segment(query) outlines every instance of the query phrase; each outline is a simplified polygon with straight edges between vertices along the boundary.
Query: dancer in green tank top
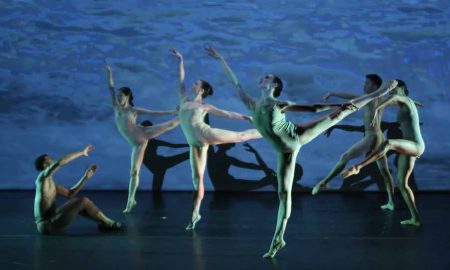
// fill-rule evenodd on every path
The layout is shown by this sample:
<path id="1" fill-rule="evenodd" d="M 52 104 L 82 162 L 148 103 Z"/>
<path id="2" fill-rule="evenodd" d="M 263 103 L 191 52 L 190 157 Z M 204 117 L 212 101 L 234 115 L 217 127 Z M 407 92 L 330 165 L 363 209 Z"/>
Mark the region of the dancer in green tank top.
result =
<path id="1" fill-rule="evenodd" d="M 268 252 L 264 254 L 263 258 L 273 258 L 279 250 L 285 246 L 284 234 L 291 211 L 291 193 L 296 159 L 300 148 L 337 123 L 358 109 L 364 106 L 375 98 L 379 97 L 386 94 L 396 86 L 397 82 L 393 81 L 384 85 L 374 92 L 354 99 L 345 104 L 330 104 L 298 105 L 277 99 L 282 90 L 282 83 L 280 79 L 273 74 L 269 74 L 260 79 L 259 88 L 261 92 L 261 98 L 257 101 L 248 95 L 239 83 L 236 77 L 222 56 L 212 46 L 206 46 L 206 50 L 210 56 L 221 61 L 226 72 L 235 87 L 240 98 L 248 109 L 252 112 L 253 123 L 262 136 L 271 143 L 277 153 L 277 170 L 279 205 L 277 221 L 275 232 Z M 317 112 L 327 110 L 337 106 L 337 110 L 317 120 L 307 124 L 301 125 L 295 124 L 287 120 L 284 113 L 286 111 L 311 112 Z"/>

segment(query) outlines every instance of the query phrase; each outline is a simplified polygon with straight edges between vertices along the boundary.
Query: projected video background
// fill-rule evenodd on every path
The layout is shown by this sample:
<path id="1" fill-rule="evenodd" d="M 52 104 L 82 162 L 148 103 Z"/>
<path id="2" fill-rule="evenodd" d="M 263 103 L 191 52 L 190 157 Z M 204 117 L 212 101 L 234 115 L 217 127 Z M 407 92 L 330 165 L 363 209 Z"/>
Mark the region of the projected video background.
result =
<path id="1" fill-rule="evenodd" d="M 98 174 L 86 185 L 87 189 L 126 189 L 128 185 L 131 148 L 115 128 L 105 72 L 102 65 L 103 59 L 107 59 L 113 68 L 116 86 L 128 86 L 133 89 L 137 106 L 158 110 L 172 109 L 177 106 L 177 62 L 167 51 L 174 46 L 184 54 L 188 86 L 199 78 L 210 81 L 216 92 L 204 101 L 227 110 L 248 113 L 236 96 L 220 65 L 205 54 L 201 46 L 210 42 L 225 56 L 244 87 L 254 96 L 258 97 L 257 82 L 264 73 L 273 72 L 283 79 L 285 86 L 281 98 L 303 103 L 318 102 L 327 91 L 346 91 L 361 93 L 366 73 L 379 73 L 384 79 L 401 78 L 409 85 L 411 97 L 425 105 L 420 111 L 423 135 L 426 143 L 426 152 L 417 162 L 414 181 L 419 190 L 450 190 L 448 175 L 450 164 L 449 76 L 450 14 L 447 1 L 287 1 L 255 1 L 242 3 L 231 1 L 4 1 L 0 8 L 0 127 L 1 150 L 0 155 L 0 188 L 33 189 L 36 175 L 33 162 L 37 155 L 47 153 L 55 157 L 77 150 L 90 143 L 96 148 L 89 157 L 78 160 L 60 170 L 54 177 L 63 184 L 71 185 L 81 177 L 85 167 L 95 162 L 99 167 Z M 207 189 L 274 190 L 275 157 L 272 148 L 263 140 L 249 142 L 255 151 L 251 152 L 242 144 L 211 148 L 208 172 L 205 181 Z M 141 189 L 150 189 L 154 179 L 156 188 L 167 190 L 190 190 L 192 186 L 184 136 L 178 127 L 154 141 L 141 173 Z M 336 129 L 329 138 L 322 136 L 302 148 L 298 160 L 296 189 L 303 189 L 312 186 L 329 172 L 341 154 L 362 137 L 362 132 L 348 132 Z M 330 186 L 335 189 L 378 190 L 381 179 L 369 172 L 365 177 L 344 184 L 339 176 Z M 215 127 L 237 130 L 251 128 L 250 123 L 210 116 L 210 124 Z M 288 118 L 297 123 L 307 122 L 320 115 L 301 113 L 289 113 Z M 342 124 L 362 126 L 362 111 L 346 119 Z M 382 121 L 395 123 L 397 108 L 387 108 Z M 141 117 L 138 121 L 148 119 L 155 123 L 166 121 L 171 117 Z M 389 160 L 394 177 L 396 173 L 393 154 Z M 395 126 L 386 132 L 398 133 Z"/>

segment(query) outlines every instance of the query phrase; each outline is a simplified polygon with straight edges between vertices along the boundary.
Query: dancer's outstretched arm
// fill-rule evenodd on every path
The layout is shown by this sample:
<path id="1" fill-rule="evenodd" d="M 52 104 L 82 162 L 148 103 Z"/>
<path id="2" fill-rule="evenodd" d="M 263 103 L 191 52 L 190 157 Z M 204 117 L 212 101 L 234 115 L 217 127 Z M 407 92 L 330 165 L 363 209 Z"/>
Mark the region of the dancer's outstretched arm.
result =
<path id="1" fill-rule="evenodd" d="M 136 107 L 132 107 L 132 111 L 133 109 L 137 114 L 154 115 L 167 115 L 171 114 L 172 115 L 176 115 L 178 114 L 178 110 L 177 109 L 173 110 L 163 111 L 155 111 L 142 108 Z"/>
<path id="2" fill-rule="evenodd" d="M 83 176 L 73 187 L 68 190 L 68 189 L 56 183 L 55 182 L 57 194 L 64 197 L 71 198 L 75 197 L 82 188 L 87 181 L 87 180 L 91 178 L 95 172 L 97 168 L 96 165 L 93 165 L 88 168 Z"/>
<path id="3" fill-rule="evenodd" d="M 104 62 L 104 66 L 108 74 L 108 81 L 109 89 L 112 101 L 113 106 L 115 107 L 118 105 L 117 100 L 115 94 L 113 77 L 112 72 L 112 70 L 108 63 L 105 60 Z"/>
<path id="4" fill-rule="evenodd" d="M 185 86 L 185 79 L 184 60 L 182 54 L 178 52 L 175 48 L 171 48 L 169 51 L 179 60 L 179 67 L 178 65 L 179 73 L 179 89 L 178 93 L 180 102 L 181 105 L 183 103 L 188 99 Z"/>
<path id="5" fill-rule="evenodd" d="M 252 97 L 248 95 L 239 83 L 236 76 L 235 76 L 233 72 L 223 57 L 211 46 L 207 45 L 205 49 L 209 55 L 216 59 L 220 60 L 224 68 L 227 75 L 235 87 L 237 91 L 239 97 L 246 106 L 248 109 L 252 110 L 255 106 L 255 101 Z"/>
<path id="6" fill-rule="evenodd" d="M 351 93 L 333 92 L 329 92 L 323 96 L 323 102 L 326 102 L 328 99 L 329 98 L 333 96 L 336 97 L 346 99 L 353 99 L 359 97 L 360 95 L 351 94 Z"/>
<path id="7" fill-rule="evenodd" d="M 376 123 L 376 120 L 378 116 L 378 114 L 382 112 L 386 106 L 393 106 L 398 105 L 401 103 L 405 103 L 405 102 L 407 98 L 402 96 L 396 95 L 392 95 L 381 102 L 375 110 L 375 111 L 371 124 L 373 127 Z"/>
<path id="8" fill-rule="evenodd" d="M 249 116 L 244 115 L 234 112 L 232 112 L 220 109 L 210 104 L 203 104 L 204 108 L 210 113 L 217 116 L 225 117 L 233 119 L 244 120 L 252 121 L 252 118 Z"/>
<path id="9" fill-rule="evenodd" d="M 93 147 L 92 145 L 89 145 L 81 151 L 72 153 L 65 155 L 59 159 L 55 162 L 54 162 L 43 171 L 44 177 L 47 177 L 54 173 L 59 167 L 68 163 L 82 156 L 88 156 L 89 151 L 92 151 Z"/>

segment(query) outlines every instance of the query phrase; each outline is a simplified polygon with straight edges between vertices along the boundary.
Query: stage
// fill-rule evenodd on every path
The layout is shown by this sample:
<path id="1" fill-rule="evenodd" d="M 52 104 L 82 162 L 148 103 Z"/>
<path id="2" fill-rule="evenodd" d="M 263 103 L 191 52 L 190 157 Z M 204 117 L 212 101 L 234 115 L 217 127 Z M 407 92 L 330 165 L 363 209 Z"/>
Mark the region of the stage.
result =
<path id="1" fill-rule="evenodd" d="M 287 246 L 279 252 L 276 259 L 268 260 L 260 258 L 268 249 L 274 229 L 278 204 L 276 193 L 207 193 L 202 207 L 202 219 L 193 233 L 185 230 L 191 206 L 191 194 L 186 192 L 167 192 L 160 194 L 148 192 L 138 192 L 138 205 L 130 215 L 123 215 L 121 211 L 125 205 L 126 192 L 83 192 L 79 195 L 91 198 L 106 214 L 126 224 L 128 231 L 121 233 L 99 233 L 95 224 L 80 217 L 58 236 L 42 236 L 37 234 L 33 217 L 33 205 L 34 191 L 0 191 L 1 218 L 0 253 L 1 269 L 209 269 L 416 269 L 449 269 L 450 231 L 448 227 L 450 220 L 450 193 L 417 193 L 417 204 L 425 224 L 421 228 L 403 227 L 398 223 L 409 216 L 399 193 L 396 194 L 396 212 L 381 211 L 378 207 L 384 202 L 384 193 L 325 193 L 314 197 L 305 193 L 294 193 L 293 198 L 293 210 L 285 238 Z"/>

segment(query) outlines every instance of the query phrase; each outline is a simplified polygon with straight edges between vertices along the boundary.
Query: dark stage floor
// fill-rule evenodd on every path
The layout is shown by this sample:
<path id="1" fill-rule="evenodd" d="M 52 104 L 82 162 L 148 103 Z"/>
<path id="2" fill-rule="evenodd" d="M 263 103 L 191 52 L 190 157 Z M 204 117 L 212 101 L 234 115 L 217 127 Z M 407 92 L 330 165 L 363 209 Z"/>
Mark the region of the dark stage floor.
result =
<path id="1" fill-rule="evenodd" d="M 450 269 L 450 193 L 422 193 L 417 196 L 417 203 L 425 224 L 419 229 L 400 226 L 399 221 L 410 217 L 398 193 L 396 200 L 398 209 L 394 212 L 384 212 L 378 209 L 385 196 L 376 193 L 338 194 L 322 194 L 316 197 L 306 194 L 294 194 L 292 214 L 286 235 L 287 245 L 273 261 L 260 258 L 268 248 L 273 232 L 276 218 L 277 198 L 275 193 L 207 193 L 202 212 L 203 218 L 194 233 L 184 231 L 189 215 L 191 200 L 190 193 L 168 192 L 158 196 L 148 192 L 139 193 L 137 206 L 132 214 L 125 216 L 121 214 L 126 198 L 126 192 L 85 192 L 81 194 L 89 197 L 107 214 L 125 223 L 129 227 L 126 233 L 106 234 L 98 233 L 95 225 L 80 217 L 59 236 L 39 236 L 36 231 L 33 216 L 33 192 L 0 192 L 0 206 L 2 214 L 0 218 L 0 269 L 6 269 L 220 269 L 441 269 Z"/>

